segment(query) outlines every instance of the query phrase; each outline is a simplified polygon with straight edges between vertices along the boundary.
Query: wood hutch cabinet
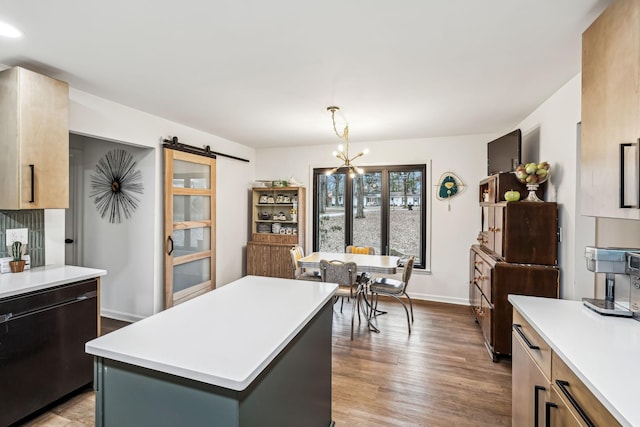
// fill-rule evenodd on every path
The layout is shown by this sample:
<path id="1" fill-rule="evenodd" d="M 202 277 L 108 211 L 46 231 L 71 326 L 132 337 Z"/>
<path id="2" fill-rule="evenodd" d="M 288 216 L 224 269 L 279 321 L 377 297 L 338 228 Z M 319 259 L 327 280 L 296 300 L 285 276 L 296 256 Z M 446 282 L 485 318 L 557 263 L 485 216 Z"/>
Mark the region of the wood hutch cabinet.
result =
<path id="1" fill-rule="evenodd" d="M 304 187 L 256 187 L 251 190 L 251 239 L 247 245 L 247 275 L 254 275 L 287 278 L 293 278 L 293 271 L 291 266 L 289 249 L 296 244 L 304 247 L 306 192 Z"/>
<path id="2" fill-rule="evenodd" d="M 479 244 L 471 246 L 469 270 L 469 301 L 473 318 L 480 325 L 488 351 L 495 362 L 500 356 L 511 357 L 511 340 L 512 308 L 507 299 L 508 294 L 515 294 L 559 298 L 559 270 L 557 266 L 557 242 L 558 212 L 556 203 L 519 201 L 515 202 L 498 201 L 510 189 L 518 190 L 524 198 L 527 192 L 518 181 L 510 182 L 514 174 L 498 174 L 481 181 L 479 190 L 480 204 L 482 208 L 482 229 L 478 237 Z M 538 197 L 543 196 L 544 189 L 538 189 Z"/>

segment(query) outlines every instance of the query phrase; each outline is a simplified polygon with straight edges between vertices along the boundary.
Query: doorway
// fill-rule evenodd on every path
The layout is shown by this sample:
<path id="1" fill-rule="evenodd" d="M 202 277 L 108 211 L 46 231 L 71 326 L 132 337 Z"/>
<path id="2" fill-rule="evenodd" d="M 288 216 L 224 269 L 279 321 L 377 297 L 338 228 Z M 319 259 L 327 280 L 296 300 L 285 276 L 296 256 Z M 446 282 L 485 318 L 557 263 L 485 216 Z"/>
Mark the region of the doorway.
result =
<path id="1" fill-rule="evenodd" d="M 82 233 L 82 229 L 83 207 L 81 202 L 82 198 L 82 190 L 84 186 L 83 173 L 83 153 L 81 149 L 75 148 L 69 148 L 69 208 L 65 210 L 65 265 L 83 266 L 82 251 L 81 247 L 83 242 Z"/>

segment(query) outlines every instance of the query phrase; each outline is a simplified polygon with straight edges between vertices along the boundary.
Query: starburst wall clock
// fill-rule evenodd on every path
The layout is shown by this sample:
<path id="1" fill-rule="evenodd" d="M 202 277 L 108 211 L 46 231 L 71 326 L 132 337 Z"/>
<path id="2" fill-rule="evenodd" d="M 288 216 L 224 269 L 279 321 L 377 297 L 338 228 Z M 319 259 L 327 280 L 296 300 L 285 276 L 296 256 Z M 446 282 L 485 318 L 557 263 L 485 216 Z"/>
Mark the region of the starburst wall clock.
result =
<path id="1" fill-rule="evenodd" d="M 96 206 L 97 211 L 102 218 L 108 218 L 109 223 L 122 223 L 122 217 L 129 219 L 137 208 L 140 201 L 134 194 L 143 194 L 142 175 L 139 169 L 135 169 L 136 163 L 131 154 L 121 148 L 110 151 L 98 161 L 95 172 L 90 176 L 91 190 L 90 196 Z"/>

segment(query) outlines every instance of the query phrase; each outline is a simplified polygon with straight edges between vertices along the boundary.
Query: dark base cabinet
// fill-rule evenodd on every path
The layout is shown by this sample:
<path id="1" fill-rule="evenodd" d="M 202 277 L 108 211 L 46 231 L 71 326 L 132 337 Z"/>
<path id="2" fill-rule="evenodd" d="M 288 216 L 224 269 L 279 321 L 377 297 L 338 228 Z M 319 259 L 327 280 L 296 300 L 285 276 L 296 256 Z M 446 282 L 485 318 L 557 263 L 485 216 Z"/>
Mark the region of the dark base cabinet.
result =
<path id="1" fill-rule="evenodd" d="M 331 377 L 332 370 L 331 355 L 333 305 L 330 300 L 245 390 L 238 391 L 102 357 L 96 357 L 96 427 L 180 426 L 277 427 L 288 426 L 323 427 L 332 426 Z"/>
<path id="2" fill-rule="evenodd" d="M 511 348 L 512 307 L 507 298 L 509 294 L 513 294 L 555 298 L 559 298 L 559 269 L 554 266 L 508 263 L 500 260 L 496 255 L 485 250 L 477 245 L 473 245 L 470 252 L 470 271 L 469 296 L 472 315 L 481 328 L 487 348 L 493 360 L 497 361 L 502 356 L 511 357 Z"/>
<path id="3" fill-rule="evenodd" d="M 98 291 L 96 279 L 84 281 L 17 296 L 0 299 L 0 427 L 14 423 L 93 381 L 93 358 L 85 352 L 85 343 L 97 336 Z"/>

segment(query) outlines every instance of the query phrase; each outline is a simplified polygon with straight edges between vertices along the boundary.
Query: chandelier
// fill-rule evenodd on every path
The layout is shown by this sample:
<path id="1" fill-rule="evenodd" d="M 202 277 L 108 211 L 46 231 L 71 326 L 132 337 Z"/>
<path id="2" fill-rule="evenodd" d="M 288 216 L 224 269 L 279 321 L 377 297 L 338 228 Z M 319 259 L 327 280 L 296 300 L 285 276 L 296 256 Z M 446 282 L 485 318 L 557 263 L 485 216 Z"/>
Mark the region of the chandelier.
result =
<path id="1" fill-rule="evenodd" d="M 340 108 L 336 106 L 327 106 L 327 111 L 331 112 L 331 115 L 334 131 L 337 136 L 345 141 L 344 145 L 340 144 L 337 151 L 333 151 L 332 155 L 339 159 L 342 163 L 341 165 L 334 168 L 325 174 L 330 175 L 342 168 L 347 168 L 348 175 L 353 178 L 358 174 L 362 174 L 365 172 L 362 168 L 355 166 L 352 162 L 356 159 L 368 153 L 368 150 L 366 149 L 351 158 L 349 155 L 349 127 L 347 123 L 341 135 L 337 130 L 335 118 L 335 114 Z"/>

